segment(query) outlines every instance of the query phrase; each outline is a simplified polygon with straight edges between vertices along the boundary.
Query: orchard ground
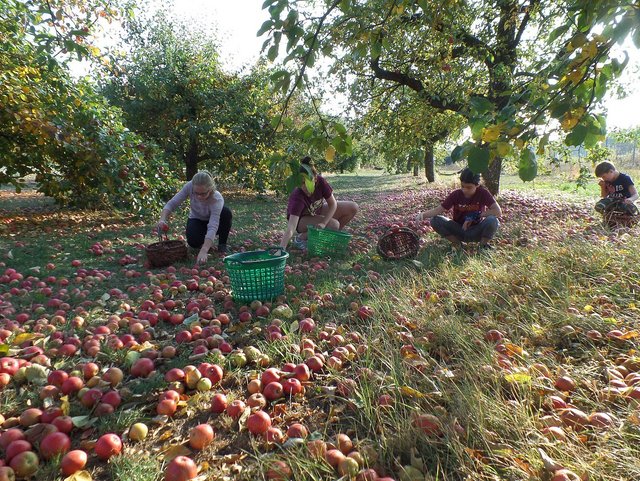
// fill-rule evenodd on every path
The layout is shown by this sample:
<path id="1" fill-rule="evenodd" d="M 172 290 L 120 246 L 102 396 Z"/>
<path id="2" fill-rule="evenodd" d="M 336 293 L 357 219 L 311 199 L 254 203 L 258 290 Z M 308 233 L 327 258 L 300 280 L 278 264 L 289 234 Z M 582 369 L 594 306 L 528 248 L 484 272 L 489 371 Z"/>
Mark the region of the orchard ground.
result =
<path id="1" fill-rule="evenodd" d="M 0 283 L 0 329 L 11 324 L 10 335 L 0 330 L 4 354 L 26 357 L 30 343 L 44 350 L 38 361 L 69 372 L 88 362 L 97 363 L 100 377 L 112 365 L 124 370 L 124 380 L 115 387 L 124 401 L 112 414 L 97 416 L 96 406 L 85 406 L 75 396 L 43 395 L 46 379 L 15 376 L 0 391 L 0 412 L 8 428 L 29 407 L 58 407 L 73 417 L 72 448 L 89 452 L 87 470 L 94 479 L 144 481 L 162 480 L 169 460 L 183 454 L 197 462 L 201 479 L 262 479 L 275 460 L 286 461 L 295 479 L 338 479 L 338 471 L 310 452 L 312 438 L 351 450 L 337 434 L 347 434 L 355 446 L 352 458 L 393 479 L 466 480 L 588 479 L 593 480 L 640 480 L 640 358 L 638 354 L 640 268 L 637 229 L 605 230 L 591 208 L 598 193 L 596 181 L 583 191 L 556 178 L 539 178 L 533 186 L 505 176 L 499 201 L 503 209 L 502 226 L 492 254 L 478 254 L 473 246 L 460 255 L 451 255 L 447 246 L 426 228 L 416 261 L 386 262 L 375 253 L 375 240 L 393 224 L 408 224 L 417 208 L 435 206 L 456 178 L 432 186 L 417 178 L 366 171 L 356 175 L 328 176 L 338 199 L 358 201 L 361 211 L 349 229 L 355 234 L 347 256 L 313 260 L 294 250 L 289 258 L 283 299 L 293 312 L 271 305 L 269 315 L 240 322 L 241 303 L 224 302 L 229 287 L 221 258 L 211 256 L 209 266 L 192 271 L 193 262 L 150 271 L 144 267 L 144 246 L 154 240 L 150 230 L 155 220 L 140 221 L 116 214 L 59 210 L 38 195 L 0 191 L 0 274 L 14 268 L 14 281 Z M 325 354 L 324 365 L 304 383 L 305 393 L 269 401 L 263 409 L 284 435 L 283 443 L 270 443 L 248 432 L 247 410 L 237 419 L 209 410 L 214 393 L 247 402 L 249 380 L 259 378 L 268 367 L 290 369 L 315 353 Z M 250 250 L 277 244 L 284 225 L 285 199 L 222 191 L 234 214 L 231 251 Z M 171 369 L 205 362 L 221 365 L 225 377 L 208 391 L 170 385 L 183 392 L 171 418 L 158 415 L 158 396 L 170 387 L 164 376 Z M 140 332 L 136 321 L 163 310 L 190 319 L 195 300 L 203 328 L 219 324 L 201 316 L 228 313 L 232 322 L 221 325 L 226 345 L 250 355 L 218 354 L 212 346 L 224 347 L 215 335 L 209 343 L 175 335 L 189 328 L 199 338 L 198 328 L 161 322 Z M 95 441 L 104 433 L 116 433 L 124 439 L 123 452 L 106 463 L 94 456 Z M 156 356 L 151 376 L 132 376 L 133 350 L 152 358 L 168 344 L 177 347 L 176 357 Z M 190 430 L 203 422 L 212 425 L 216 439 L 201 451 L 188 446 Z M 61 357 L 54 334 L 44 328 L 59 310 L 66 311 L 55 327 L 64 343 L 78 343 L 75 355 Z M 57 462 L 40 460 L 39 480 L 62 479 Z M 149 425 L 149 435 L 141 442 L 128 440 L 128 428 L 138 421 Z M 304 442 L 285 434 L 292 424 L 302 423 L 312 435 Z M 182 231 L 186 209 L 172 219 L 173 234 Z M 112 326 L 99 343 L 90 342 L 98 327 Z M 299 320 L 310 317 L 316 322 L 304 332 Z M 93 382 L 104 392 L 111 388 L 98 377 Z M 116 335 L 128 342 L 128 349 L 113 341 Z M 193 356 L 198 345 L 205 345 L 206 352 Z M 579 479 L 561 471 L 562 466 L 579 475 Z"/>

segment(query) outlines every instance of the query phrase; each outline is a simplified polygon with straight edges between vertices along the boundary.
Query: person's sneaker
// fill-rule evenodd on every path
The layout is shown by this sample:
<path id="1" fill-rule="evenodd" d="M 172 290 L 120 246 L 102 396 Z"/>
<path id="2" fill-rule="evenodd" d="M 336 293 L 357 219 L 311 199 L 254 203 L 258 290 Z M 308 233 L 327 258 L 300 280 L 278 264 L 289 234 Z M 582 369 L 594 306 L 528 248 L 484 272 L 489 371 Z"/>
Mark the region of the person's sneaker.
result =
<path id="1" fill-rule="evenodd" d="M 217 249 L 218 253 L 226 253 L 228 250 L 227 244 L 219 244 Z"/>
<path id="2" fill-rule="evenodd" d="M 304 240 L 299 237 L 301 236 L 297 236 L 293 239 L 292 244 L 292 246 L 297 249 L 302 250 L 306 250 L 307 248 L 307 241 Z"/>
<path id="3" fill-rule="evenodd" d="M 481 252 L 490 252 L 494 250 L 494 247 L 489 244 L 479 244 L 478 249 Z"/>

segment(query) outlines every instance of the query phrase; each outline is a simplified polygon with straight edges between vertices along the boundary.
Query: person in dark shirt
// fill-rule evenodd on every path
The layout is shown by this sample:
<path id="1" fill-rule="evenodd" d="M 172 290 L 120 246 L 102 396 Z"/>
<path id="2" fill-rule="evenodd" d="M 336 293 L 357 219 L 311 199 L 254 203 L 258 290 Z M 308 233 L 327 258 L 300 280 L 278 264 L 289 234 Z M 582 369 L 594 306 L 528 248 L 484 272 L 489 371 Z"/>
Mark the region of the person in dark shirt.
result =
<path id="1" fill-rule="evenodd" d="M 639 197 L 638 193 L 630 176 L 618 171 L 613 163 L 605 161 L 596 165 L 595 172 L 596 177 L 600 178 L 599 183 L 601 191 L 601 199 L 595 204 L 595 210 L 601 214 L 616 204 L 630 212 L 635 211 L 633 204 Z"/>
<path id="2" fill-rule="evenodd" d="M 431 218 L 431 226 L 438 234 L 450 241 L 454 249 L 459 250 L 462 246 L 462 242 L 479 242 L 480 249 L 491 249 L 489 242 L 494 236 L 499 226 L 498 219 L 502 213 L 499 205 L 488 190 L 480 185 L 480 175 L 472 172 L 469 168 L 464 168 L 460 174 L 461 188 L 450 193 L 439 206 L 418 214 L 416 219 L 420 222 L 427 218 Z M 452 220 L 440 215 L 453 208 Z"/>
<path id="3" fill-rule="evenodd" d="M 335 230 L 341 230 L 351 221 L 358 211 L 358 206 L 355 202 L 347 201 L 337 201 L 334 196 L 332 187 L 317 171 L 310 157 L 305 157 L 301 162 L 300 172 L 303 178 L 302 184 L 294 189 L 288 200 L 287 213 L 288 223 L 281 240 L 280 247 L 285 250 L 293 235 L 298 234 L 294 240 L 294 247 L 301 249 L 306 249 L 307 231 L 309 224 L 322 229 L 326 227 Z"/>

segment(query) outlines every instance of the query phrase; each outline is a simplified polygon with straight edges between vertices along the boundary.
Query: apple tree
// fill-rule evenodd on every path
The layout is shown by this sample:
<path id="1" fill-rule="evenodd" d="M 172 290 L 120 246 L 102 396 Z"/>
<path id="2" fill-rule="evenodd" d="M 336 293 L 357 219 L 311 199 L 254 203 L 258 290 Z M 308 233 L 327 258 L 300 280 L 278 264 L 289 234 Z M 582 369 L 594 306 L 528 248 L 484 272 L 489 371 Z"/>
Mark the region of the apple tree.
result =
<path id="1" fill-rule="evenodd" d="M 65 62 L 71 53 L 81 57 L 91 54 L 90 47 L 83 42 L 84 34 L 90 32 L 90 25 L 79 28 L 81 18 L 89 22 L 94 14 L 103 19 L 112 14 L 111 10 L 100 10 L 100 1 L 92 5 L 98 10 L 88 12 L 63 2 L 51 2 L 40 8 L 36 2 L 5 2 L 6 17 L 0 26 L 0 155 L 3 160 L 0 170 L 0 183 L 10 183 L 20 190 L 26 175 L 34 175 L 40 191 L 51 196 L 60 203 L 80 206 L 133 208 L 137 210 L 153 206 L 166 182 L 160 180 L 162 166 L 156 163 L 151 150 L 140 149 L 141 139 L 125 129 L 121 122 L 121 112 L 110 106 L 90 83 L 71 79 Z"/>
<path id="2" fill-rule="evenodd" d="M 183 24 L 174 23 L 163 11 L 148 19 L 130 20 L 127 24 L 125 43 L 126 56 L 114 56 L 103 82 L 103 91 L 112 103 L 122 108 L 125 113 L 127 125 L 134 131 L 158 144 L 176 172 L 184 172 L 187 179 L 191 178 L 199 168 L 209 168 L 219 177 L 231 176 L 249 187 L 258 187 L 268 181 L 268 169 L 265 158 L 272 138 L 269 125 L 270 95 L 266 76 L 259 67 L 248 75 L 240 76 L 225 72 L 221 66 L 215 42 L 204 33 Z"/>
<path id="3" fill-rule="evenodd" d="M 414 91 L 424 105 L 442 112 L 452 111 L 464 117 L 471 130 L 472 139 L 453 150 L 453 160 L 466 158 L 471 169 L 484 174 L 486 184 L 492 192 L 498 193 L 502 159 L 508 156 L 518 158 L 520 178 L 531 181 L 537 172 L 536 153 L 542 151 L 554 131 L 562 134 L 567 145 L 590 147 L 603 140 L 606 132 L 605 117 L 598 113 L 599 102 L 624 69 L 628 57 L 618 58 L 611 52 L 629 37 L 640 47 L 639 12 L 634 2 L 577 0 L 546 2 L 539 0 L 326 0 L 311 2 L 288 0 L 266 0 L 262 6 L 271 14 L 258 33 L 268 35 L 264 45 L 269 58 L 275 59 L 281 50 L 285 52 L 285 60 L 296 67 L 278 72 L 279 85 L 283 90 L 300 88 L 306 70 L 322 57 L 333 64 L 349 65 L 353 75 L 369 75 L 373 81 L 403 86 Z"/>

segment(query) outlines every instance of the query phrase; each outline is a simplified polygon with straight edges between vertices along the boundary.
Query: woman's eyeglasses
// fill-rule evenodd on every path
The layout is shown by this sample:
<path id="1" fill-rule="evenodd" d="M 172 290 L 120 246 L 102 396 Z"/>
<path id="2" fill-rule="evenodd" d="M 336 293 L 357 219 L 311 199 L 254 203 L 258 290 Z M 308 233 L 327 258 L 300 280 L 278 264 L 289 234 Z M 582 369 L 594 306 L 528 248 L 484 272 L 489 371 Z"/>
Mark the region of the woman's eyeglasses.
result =
<path id="1" fill-rule="evenodd" d="M 209 195 L 210 191 L 211 190 L 208 190 L 204 192 L 198 192 L 196 191 L 194 192 L 196 196 L 201 197 L 205 197 Z"/>

